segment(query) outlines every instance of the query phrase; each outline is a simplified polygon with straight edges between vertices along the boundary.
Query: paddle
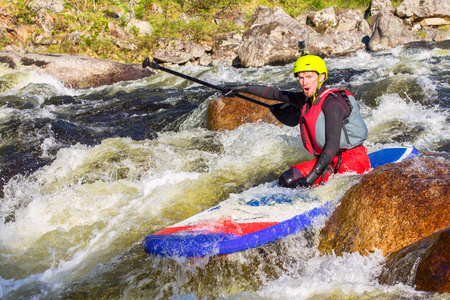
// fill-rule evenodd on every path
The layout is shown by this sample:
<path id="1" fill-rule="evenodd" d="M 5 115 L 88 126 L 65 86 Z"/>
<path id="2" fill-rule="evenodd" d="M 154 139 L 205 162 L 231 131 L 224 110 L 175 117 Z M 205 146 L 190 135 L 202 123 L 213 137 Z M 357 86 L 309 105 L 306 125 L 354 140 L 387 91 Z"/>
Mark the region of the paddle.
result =
<path id="1" fill-rule="evenodd" d="M 257 100 L 239 93 L 237 93 L 232 95 L 253 103 L 270 109 L 273 115 L 282 123 L 289 126 L 295 126 L 299 124 L 300 109 L 290 104 L 283 103 L 279 104 L 271 105 Z M 174 75 L 203 85 L 217 90 L 224 94 L 230 91 L 225 88 L 218 86 L 212 84 L 184 74 L 175 71 L 161 66 L 154 62 L 150 62 L 149 58 L 146 58 L 143 62 L 142 67 L 144 68 L 149 67 L 163 71 Z"/>

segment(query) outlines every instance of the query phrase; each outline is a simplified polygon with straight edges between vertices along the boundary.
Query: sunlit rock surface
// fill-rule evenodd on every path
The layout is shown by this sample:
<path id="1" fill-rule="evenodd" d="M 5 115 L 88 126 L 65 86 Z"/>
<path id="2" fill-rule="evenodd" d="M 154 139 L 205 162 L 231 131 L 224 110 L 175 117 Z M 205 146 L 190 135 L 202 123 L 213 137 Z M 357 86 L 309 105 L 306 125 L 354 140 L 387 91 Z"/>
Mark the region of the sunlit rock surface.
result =
<path id="1" fill-rule="evenodd" d="M 219 97 L 214 99 L 213 99 L 208 108 L 207 119 L 207 128 L 214 131 L 225 130 L 232 130 L 246 123 L 254 123 L 260 121 L 271 124 L 282 125 L 272 114 L 269 109 L 264 107 L 236 97 L 232 98 L 226 97 Z M 275 104 L 281 102 L 268 100 L 255 96 L 247 94 L 242 94 L 257 100 L 270 104 Z"/>
<path id="2" fill-rule="evenodd" d="M 125 64 L 109 60 L 91 58 L 86 56 L 65 54 L 34 54 L 22 53 L 11 51 L 2 51 L 0 54 L 0 64 L 12 71 L 37 71 L 38 73 L 50 75 L 63 82 L 65 86 L 73 88 L 84 88 L 97 87 L 111 84 L 122 81 L 134 80 L 144 78 L 153 74 L 148 68 L 144 69 L 140 64 Z"/>
<path id="3" fill-rule="evenodd" d="M 395 164 L 390 164 L 378 167 L 362 178 L 359 183 L 350 189 L 343 198 L 340 204 L 327 222 L 321 233 L 321 241 L 318 249 L 325 253 L 329 253 L 333 250 L 338 255 L 344 252 L 358 252 L 364 255 L 379 248 L 386 255 L 410 245 L 435 232 L 450 227 L 450 163 L 441 158 L 419 157 Z"/>

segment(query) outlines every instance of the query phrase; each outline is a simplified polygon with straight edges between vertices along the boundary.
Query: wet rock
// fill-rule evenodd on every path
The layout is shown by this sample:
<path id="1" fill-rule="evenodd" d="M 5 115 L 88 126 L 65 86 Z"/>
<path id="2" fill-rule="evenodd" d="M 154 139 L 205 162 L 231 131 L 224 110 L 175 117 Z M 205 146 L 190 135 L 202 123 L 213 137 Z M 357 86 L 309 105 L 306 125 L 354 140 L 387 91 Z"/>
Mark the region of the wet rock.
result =
<path id="1" fill-rule="evenodd" d="M 399 163 L 380 166 L 361 178 L 360 182 L 349 190 L 342 199 L 340 204 L 327 222 L 320 235 L 321 239 L 319 249 L 323 252 L 329 252 L 334 251 L 337 255 L 346 252 L 357 252 L 364 254 L 379 249 L 386 255 L 410 245 L 435 232 L 450 226 L 450 169 L 450 163 L 442 158 L 419 157 Z"/>
<path id="2" fill-rule="evenodd" d="M 141 64 L 125 64 L 108 60 L 96 59 L 84 56 L 64 54 L 28 54 L 16 52 L 4 51 L 0 51 L 0 62 L 8 62 L 8 66 L 12 69 L 17 69 L 29 71 L 33 70 L 45 74 L 50 75 L 63 82 L 65 86 L 76 88 L 86 88 L 95 87 L 112 84 L 121 81 L 134 80 L 146 77 L 153 74 L 150 70 L 142 68 Z"/>
<path id="3" fill-rule="evenodd" d="M 433 291 L 442 293 L 450 291 L 450 227 L 426 237 L 411 245 L 390 254 L 386 257 L 386 263 L 379 277 L 380 284 L 385 284 L 394 285 L 400 283 L 415 286 L 417 290 L 428 291 Z"/>
<path id="4" fill-rule="evenodd" d="M 269 109 L 242 99 L 236 97 L 232 98 L 226 97 L 219 97 L 212 100 L 208 108 L 207 117 L 207 128 L 214 131 L 225 130 L 232 130 L 246 123 L 254 123 L 260 121 L 271 124 L 282 125 L 272 114 Z M 265 99 L 251 95 L 246 95 L 260 101 L 271 104 L 280 103 L 278 102 Z"/>
<path id="5" fill-rule="evenodd" d="M 373 33 L 369 43 L 369 49 L 373 51 L 377 51 L 394 48 L 395 47 L 404 44 L 420 40 L 418 36 L 409 31 L 403 24 L 402 20 L 392 14 L 386 12 L 382 12 L 375 17 L 375 21 Z"/>
<path id="6" fill-rule="evenodd" d="M 432 291 L 436 291 L 441 293 L 450 292 L 450 227 L 436 235 L 436 240 L 426 255 L 422 260 L 417 269 L 415 284 L 417 290 Z"/>

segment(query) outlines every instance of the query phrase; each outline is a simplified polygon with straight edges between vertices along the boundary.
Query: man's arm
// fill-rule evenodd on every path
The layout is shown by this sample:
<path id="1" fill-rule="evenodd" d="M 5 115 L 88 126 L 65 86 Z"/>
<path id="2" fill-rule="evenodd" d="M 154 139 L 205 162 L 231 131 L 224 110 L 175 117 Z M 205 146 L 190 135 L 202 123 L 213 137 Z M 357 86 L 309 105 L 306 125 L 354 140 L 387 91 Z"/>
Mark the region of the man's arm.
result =
<path id="1" fill-rule="evenodd" d="M 325 144 L 323 150 L 310 174 L 306 175 L 306 182 L 311 186 L 327 168 L 340 149 L 340 145 L 341 131 L 345 118 L 350 115 L 350 109 L 345 100 L 337 97 L 330 97 L 324 102 L 322 109 L 325 116 Z"/>
<path id="2" fill-rule="evenodd" d="M 298 105 L 302 106 L 306 102 L 306 98 L 302 92 L 294 92 L 279 90 L 278 88 L 265 86 L 253 85 L 236 85 L 234 86 L 226 86 L 225 88 L 230 90 L 232 92 L 228 95 L 232 96 L 237 93 L 246 93 L 250 94 L 270 100 L 274 100 L 286 103 L 290 103 L 298 106 Z M 229 94 L 225 94 L 226 96 Z"/>

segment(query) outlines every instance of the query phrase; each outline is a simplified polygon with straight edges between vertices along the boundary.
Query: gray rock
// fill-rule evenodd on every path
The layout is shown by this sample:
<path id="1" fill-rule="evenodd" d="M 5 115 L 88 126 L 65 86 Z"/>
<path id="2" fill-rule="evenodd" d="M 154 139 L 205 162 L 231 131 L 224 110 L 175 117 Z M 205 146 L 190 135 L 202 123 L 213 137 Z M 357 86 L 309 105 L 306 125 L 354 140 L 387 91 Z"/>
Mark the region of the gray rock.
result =
<path id="1" fill-rule="evenodd" d="M 182 51 L 166 49 L 158 49 L 153 53 L 153 58 L 156 62 L 161 63 L 181 64 L 185 64 L 193 58 L 193 55 L 189 53 Z"/>
<path id="2" fill-rule="evenodd" d="M 315 12 L 310 15 L 310 20 L 315 27 L 324 26 L 322 25 L 331 26 L 336 26 L 337 24 L 336 14 L 333 6 L 325 9 Z"/>
<path id="3" fill-rule="evenodd" d="M 134 27 L 138 32 L 138 36 L 151 36 L 153 33 L 153 29 L 151 25 L 148 22 L 135 19 L 131 19 L 127 24 L 125 27 L 125 31 L 129 34 L 133 34 Z"/>
<path id="4" fill-rule="evenodd" d="M 37 12 L 52 11 L 57 13 L 61 13 L 64 9 L 64 2 L 59 0 L 36 0 L 31 2 L 29 6 L 32 11 Z"/>
<path id="5" fill-rule="evenodd" d="M 373 34 L 370 40 L 369 45 L 369 49 L 373 51 L 377 51 L 382 50 L 393 48 L 399 45 L 421 40 L 418 36 L 410 32 L 403 24 L 402 20 L 394 15 L 387 12 L 382 12 L 376 16 L 376 17 L 373 29 Z"/>
<path id="6" fill-rule="evenodd" d="M 193 58 L 197 59 L 198 58 L 202 57 L 205 53 L 205 48 L 202 46 L 196 43 L 192 42 L 189 42 L 185 44 L 185 51 L 191 54 L 192 54 Z"/>
<path id="7" fill-rule="evenodd" d="M 85 56 L 65 54 L 30 54 L 6 51 L 0 51 L 0 62 L 7 62 L 8 67 L 13 70 L 19 69 L 23 71 L 35 71 L 39 73 L 50 75 L 64 83 L 65 86 L 75 88 L 88 88 L 106 85 L 121 81 L 135 80 L 149 76 L 153 74 L 148 68 L 144 70 L 140 64 L 125 64 L 109 60 L 96 59 Z"/>
<path id="8" fill-rule="evenodd" d="M 395 10 L 395 9 L 392 5 L 392 4 L 391 0 L 372 0 L 369 7 L 370 14 L 371 16 L 375 16 L 384 11 L 391 12 L 392 14 Z"/>
<path id="9" fill-rule="evenodd" d="M 212 60 L 211 56 L 210 56 L 206 54 L 202 55 L 199 59 L 199 65 L 202 66 L 207 67 L 212 66 Z"/>
<path id="10" fill-rule="evenodd" d="M 425 18 L 434 17 L 450 17 L 450 1 L 446 0 L 423 0 L 419 1 L 415 0 L 404 0 L 401 4 L 396 10 L 396 15 L 403 18 L 411 18 L 414 20 Z"/>
<path id="11" fill-rule="evenodd" d="M 259 6 L 249 20 L 252 25 L 243 35 L 244 40 L 242 46 L 238 49 L 238 54 L 241 61 L 241 65 L 245 67 L 258 67 L 266 65 L 279 65 L 289 63 L 296 59 L 297 50 L 296 45 L 299 40 L 304 40 L 309 44 L 313 44 L 313 40 L 320 36 L 319 34 L 306 24 L 302 24 L 289 16 L 285 12 L 279 8 L 270 8 Z"/>
<path id="12" fill-rule="evenodd" d="M 213 36 L 213 51 L 215 56 L 225 56 L 238 57 L 238 50 L 242 43 L 243 39 L 241 35 L 233 32 L 229 32 L 227 33 L 220 33 Z"/>

